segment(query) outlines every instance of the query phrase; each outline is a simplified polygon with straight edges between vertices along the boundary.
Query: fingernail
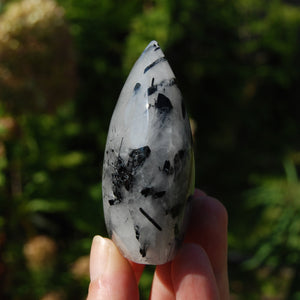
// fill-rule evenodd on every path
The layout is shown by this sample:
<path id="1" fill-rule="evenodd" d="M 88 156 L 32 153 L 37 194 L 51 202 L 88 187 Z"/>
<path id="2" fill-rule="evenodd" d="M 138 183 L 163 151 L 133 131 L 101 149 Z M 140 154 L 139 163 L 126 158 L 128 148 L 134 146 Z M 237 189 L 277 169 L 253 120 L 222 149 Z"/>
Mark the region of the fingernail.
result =
<path id="1" fill-rule="evenodd" d="M 129 263 L 121 254 L 111 239 L 95 236 L 93 240 L 90 258 L 90 275 L 91 281 L 89 287 L 88 299 L 138 299 L 138 287 L 134 272 Z"/>
<path id="2" fill-rule="evenodd" d="M 90 257 L 90 278 L 92 282 L 94 280 L 106 273 L 109 261 L 110 251 L 110 245 L 109 240 L 105 239 L 100 236 L 95 236 L 93 240 L 92 245 Z"/>

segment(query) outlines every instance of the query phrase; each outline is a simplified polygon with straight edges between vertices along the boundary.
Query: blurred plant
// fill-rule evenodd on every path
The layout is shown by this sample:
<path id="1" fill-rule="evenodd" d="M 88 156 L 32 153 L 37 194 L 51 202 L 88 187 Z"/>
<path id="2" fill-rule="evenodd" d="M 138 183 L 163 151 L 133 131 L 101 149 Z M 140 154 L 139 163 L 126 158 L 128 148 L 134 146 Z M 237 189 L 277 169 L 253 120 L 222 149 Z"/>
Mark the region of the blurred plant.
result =
<path id="1" fill-rule="evenodd" d="M 128 71 L 137 57 L 151 39 L 157 39 L 167 56 L 177 77 L 192 117 L 197 125 L 195 154 L 197 163 L 197 185 L 224 200 L 230 215 L 230 254 L 233 249 L 239 259 L 257 248 L 256 259 L 250 260 L 252 268 L 262 264 L 263 270 L 247 272 L 237 263 L 230 262 L 231 277 L 235 268 L 238 287 L 235 292 L 241 294 L 243 299 L 251 299 L 260 296 L 259 283 L 270 283 L 270 278 L 280 255 L 274 252 L 282 250 L 284 260 L 292 270 L 286 278 L 297 278 L 296 265 L 292 265 L 293 257 L 286 258 L 283 250 L 269 226 L 274 226 L 279 240 L 286 234 L 286 240 L 292 240 L 289 232 L 296 231 L 291 222 L 286 226 L 279 211 L 288 218 L 287 208 L 277 208 L 273 201 L 258 204 L 245 214 L 245 202 L 240 199 L 243 190 L 249 188 L 248 178 L 253 174 L 279 174 L 282 159 L 290 149 L 299 149 L 299 74 L 300 66 L 299 41 L 300 9 L 296 2 L 280 0 L 272 1 L 246 0 L 229 1 L 211 0 L 115 0 L 56 0 L 66 11 L 50 0 L 5 0 L 0 4 L 0 299 L 35 299 L 48 296 L 57 297 L 51 291 L 64 291 L 67 299 L 81 299 L 86 295 L 87 283 L 80 274 L 86 272 L 87 261 L 79 258 L 88 254 L 93 234 L 105 234 L 101 204 L 100 169 L 107 128 L 113 108 Z M 36 235 L 44 235 L 54 238 L 59 250 L 53 272 L 29 269 L 23 253 L 23 245 Z M 146 269 L 140 282 L 141 299 L 148 299 L 154 269 Z M 74 86 L 74 59 L 72 45 L 76 46 L 79 79 L 77 93 L 72 97 Z M 295 241 L 285 241 L 283 245 L 295 248 L 292 257 L 296 251 Z M 258 182 L 258 187 L 264 187 L 269 179 Z M 273 242 L 275 250 L 263 245 Z M 271 282 L 273 290 L 281 288 Z M 287 190 L 286 179 L 275 177 L 284 182 Z M 70 43 L 70 30 L 74 43 Z M 250 238 L 249 231 L 256 228 Z"/>
<path id="2" fill-rule="evenodd" d="M 45 268 L 47 269 L 53 267 L 57 251 L 57 246 L 54 240 L 46 236 L 37 236 L 32 238 L 25 244 L 23 249 L 26 260 L 29 268 L 33 270 L 40 270 Z"/>
<path id="3" fill-rule="evenodd" d="M 72 265 L 71 270 L 71 272 L 74 277 L 75 278 L 80 280 L 81 279 L 85 279 L 85 280 L 89 279 L 89 255 L 85 256 L 82 256 L 77 259 Z"/>
<path id="4" fill-rule="evenodd" d="M 0 117 L 0 140 L 3 141 L 8 140 L 13 138 L 18 134 L 19 130 L 18 125 L 15 119 L 11 116 L 5 115 L 7 116 L 4 116 Z"/>
<path id="5" fill-rule="evenodd" d="M 4 186 L 6 178 L 5 174 L 5 170 L 7 165 L 6 152 L 5 144 L 0 140 L 0 188 Z M 1 228 L 1 220 L 0 218 L 0 230 Z"/>
<path id="6" fill-rule="evenodd" d="M 60 291 L 53 291 L 49 292 L 43 296 L 40 300 L 62 300 L 66 298 L 64 293 Z"/>
<path id="7" fill-rule="evenodd" d="M 40 298 L 49 291 L 56 289 L 60 282 L 54 274 L 58 267 L 55 262 L 61 260 L 61 254 L 57 256 L 57 242 L 51 238 L 58 230 L 59 214 L 67 211 L 70 207 L 68 196 L 56 194 L 59 190 L 58 176 L 53 173 L 61 173 L 61 169 L 77 166 L 83 162 L 83 154 L 78 151 L 67 150 L 68 141 L 78 133 L 78 125 L 71 121 L 72 115 L 71 102 L 67 103 L 74 94 L 76 79 L 73 47 L 67 24 L 64 18 L 64 9 L 51 0 L 24 0 L 9 2 L 0 16 L 0 199 L 0 234 L 1 238 L 0 249 L 0 298 L 15 297 Z M 11 289 L 14 284 L 18 286 L 12 293 Z M 68 186 L 67 180 L 63 180 L 63 185 Z M 69 106 L 62 109 L 64 103 Z M 69 276 L 63 275 L 66 281 Z"/>
<path id="8" fill-rule="evenodd" d="M 44 235 L 38 235 L 31 238 L 24 244 L 23 249 L 23 254 L 25 258 L 28 272 L 28 278 L 30 281 L 30 286 L 34 287 L 34 291 L 31 292 L 32 295 L 39 298 L 50 290 L 51 290 L 53 286 L 52 282 L 55 275 L 54 275 L 57 259 L 58 261 L 57 251 L 58 250 L 57 243 L 53 239 L 48 236 Z"/>
<path id="9" fill-rule="evenodd" d="M 254 97 L 256 92 L 262 87 L 259 85 L 265 83 L 262 81 L 275 82 L 280 88 L 287 88 L 296 79 L 297 75 L 295 72 L 287 72 L 285 71 L 293 69 L 293 65 L 298 63 L 299 50 L 298 45 L 299 40 L 298 29 L 300 25 L 300 12 L 299 5 L 294 5 L 288 1 L 272 1 L 263 3 L 255 0 L 237 1 L 237 5 L 244 18 L 238 29 L 239 38 L 243 41 L 238 50 L 243 61 L 251 60 L 253 64 L 257 68 L 250 70 L 252 83 L 246 87 L 246 92 L 250 98 Z"/>
<path id="10" fill-rule="evenodd" d="M 249 206 L 257 212 L 257 219 L 253 223 L 254 229 L 248 239 L 250 248 L 256 249 L 252 257 L 244 263 L 245 267 L 253 270 L 263 266 L 268 268 L 272 274 L 280 272 L 283 268 L 292 267 L 292 281 L 289 294 L 286 299 L 291 299 L 295 292 L 299 292 L 300 266 L 300 245 L 299 241 L 300 231 L 300 182 L 297 175 L 296 167 L 291 159 L 285 159 L 284 166 L 286 178 L 264 178 L 258 180 L 258 186 L 247 193 L 247 202 Z"/>
<path id="11" fill-rule="evenodd" d="M 8 4 L 5 11 L 0 17 L 0 102 L 4 103 L 7 111 L 14 114 L 34 111 L 43 112 L 53 112 L 59 104 L 71 98 L 73 94 L 75 85 L 74 58 L 70 35 L 64 17 L 64 10 L 60 7 L 52 0 L 24 0 Z"/>
<path id="12" fill-rule="evenodd" d="M 170 7 L 169 0 L 164 0 L 162 1 L 144 1 L 143 12 L 134 18 L 131 23 L 131 30 L 130 34 L 127 39 L 125 55 L 123 62 L 125 74 L 129 73 L 134 63 L 147 45 L 151 40 L 157 40 L 164 49 L 169 36 L 170 30 L 171 30 L 170 25 Z"/>

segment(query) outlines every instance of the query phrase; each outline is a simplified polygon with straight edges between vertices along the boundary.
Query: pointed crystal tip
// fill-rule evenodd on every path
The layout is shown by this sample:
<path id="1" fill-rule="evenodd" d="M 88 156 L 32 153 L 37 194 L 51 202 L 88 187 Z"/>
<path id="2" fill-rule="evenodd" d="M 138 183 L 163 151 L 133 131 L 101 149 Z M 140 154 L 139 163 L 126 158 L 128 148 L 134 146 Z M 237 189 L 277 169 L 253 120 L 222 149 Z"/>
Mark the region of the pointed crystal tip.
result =
<path id="1" fill-rule="evenodd" d="M 147 51 L 154 48 L 154 50 L 156 50 L 160 49 L 159 43 L 155 40 L 152 40 L 145 49 L 144 52 L 148 52 Z"/>

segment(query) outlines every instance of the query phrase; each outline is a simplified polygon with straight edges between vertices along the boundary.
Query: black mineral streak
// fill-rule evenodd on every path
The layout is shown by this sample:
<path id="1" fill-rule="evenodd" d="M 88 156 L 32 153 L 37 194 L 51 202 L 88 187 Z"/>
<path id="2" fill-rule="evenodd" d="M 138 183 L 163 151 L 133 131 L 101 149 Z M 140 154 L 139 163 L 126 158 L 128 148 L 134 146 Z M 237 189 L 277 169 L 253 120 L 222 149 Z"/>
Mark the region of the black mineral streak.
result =
<path id="1" fill-rule="evenodd" d="M 166 160 L 163 167 L 162 171 L 168 175 L 172 175 L 174 171 L 173 167 L 171 165 L 169 160 Z"/>
<path id="2" fill-rule="evenodd" d="M 151 152 L 150 148 L 149 146 L 145 146 L 140 148 L 132 150 L 129 155 L 129 158 L 127 164 L 127 169 L 131 171 L 131 172 L 142 166 L 147 158 L 148 158 Z"/>
<path id="3" fill-rule="evenodd" d="M 174 78 L 172 78 L 168 80 L 163 80 L 159 83 L 158 84 L 154 84 L 154 78 L 152 78 L 151 86 L 148 88 L 147 92 L 148 96 L 149 96 L 156 92 L 160 87 L 160 90 L 165 90 L 165 88 L 170 87 L 176 84 L 176 79 Z"/>
<path id="4" fill-rule="evenodd" d="M 139 240 L 140 236 L 140 231 L 138 230 L 140 230 L 138 225 L 135 225 L 134 227 L 136 239 Z"/>
<path id="5" fill-rule="evenodd" d="M 164 164 L 161 170 L 160 166 L 158 169 L 167 175 L 173 175 L 171 174 L 175 173 L 174 181 L 180 173 L 180 169 L 181 169 L 184 163 L 183 161 L 185 156 L 185 150 L 181 149 L 175 155 L 173 161 L 174 166 L 172 168 L 172 166 L 169 160 L 165 160 Z"/>
<path id="6" fill-rule="evenodd" d="M 150 196 L 148 195 L 153 195 L 154 191 L 153 187 L 148 187 L 144 188 L 141 192 L 141 194 L 145 197 Z"/>
<path id="7" fill-rule="evenodd" d="M 168 80 L 163 80 L 158 84 L 157 85 L 157 86 L 164 87 L 170 87 L 176 84 L 176 78 L 172 78 Z"/>
<path id="8" fill-rule="evenodd" d="M 144 70 L 144 74 L 148 71 L 153 67 L 161 62 L 166 61 L 166 59 L 163 55 L 163 57 L 161 57 L 156 60 L 145 68 Z"/>
<path id="9" fill-rule="evenodd" d="M 130 169 L 128 169 L 124 162 L 124 160 L 119 156 L 118 155 L 117 161 L 115 165 L 116 172 L 112 174 L 113 190 L 116 197 L 121 194 L 120 189 L 123 185 L 128 192 L 131 189 L 133 181 L 133 175 Z M 118 195 L 115 194 L 116 192 Z"/>
<path id="10" fill-rule="evenodd" d="M 154 85 L 154 78 L 152 78 L 151 86 L 149 87 L 147 93 L 148 93 L 148 97 L 149 96 L 156 92 L 157 90 L 157 85 Z"/>
<path id="11" fill-rule="evenodd" d="M 141 208 L 139 208 L 140 212 L 156 227 L 160 232 L 162 229 L 158 223 L 150 216 Z"/>
<path id="12" fill-rule="evenodd" d="M 118 186 L 118 184 L 114 182 L 114 176 L 113 178 L 113 193 L 116 198 L 121 200 L 122 199 L 122 195 L 119 188 L 122 186 Z"/>
<path id="13" fill-rule="evenodd" d="M 140 89 L 141 85 L 139 82 L 137 82 L 134 87 L 134 91 L 136 94 L 139 89 Z"/>
<path id="14" fill-rule="evenodd" d="M 157 86 L 150 86 L 147 91 L 148 96 L 149 96 L 156 92 L 157 90 Z"/>
<path id="15" fill-rule="evenodd" d="M 112 186 L 113 193 L 116 198 L 114 202 L 110 202 L 110 205 L 118 204 L 122 202 L 122 186 L 128 191 L 130 191 L 134 182 L 136 170 L 143 165 L 145 161 L 149 156 L 151 152 L 149 146 L 145 146 L 137 149 L 133 149 L 129 154 L 129 157 L 126 165 L 124 160 L 118 155 L 114 164 L 114 169 L 116 171 L 112 173 L 112 182 L 113 188 Z"/>
<path id="16" fill-rule="evenodd" d="M 139 250 L 141 255 L 143 256 L 141 257 L 145 257 L 146 255 L 146 249 L 144 246 L 143 248 L 139 248 L 141 249 Z"/>
<path id="17" fill-rule="evenodd" d="M 121 203 L 121 200 L 119 199 L 112 199 L 108 200 L 108 201 L 111 206 L 117 204 Z"/>
<path id="18" fill-rule="evenodd" d="M 169 113 L 173 107 L 171 103 L 170 99 L 163 94 L 159 93 L 158 96 L 157 100 L 155 104 L 155 107 L 162 113 Z"/>
<path id="19" fill-rule="evenodd" d="M 160 198 L 164 196 L 166 192 L 164 191 L 158 191 L 157 193 L 153 187 L 147 187 L 145 188 L 141 191 L 141 194 L 145 197 L 151 196 L 155 199 Z"/>
<path id="20" fill-rule="evenodd" d="M 171 78 L 168 83 L 167 86 L 172 86 L 176 84 L 176 78 Z"/>
<path id="21" fill-rule="evenodd" d="M 158 45 L 154 45 L 154 47 L 157 47 L 153 50 L 156 51 L 160 49 L 160 46 Z"/>

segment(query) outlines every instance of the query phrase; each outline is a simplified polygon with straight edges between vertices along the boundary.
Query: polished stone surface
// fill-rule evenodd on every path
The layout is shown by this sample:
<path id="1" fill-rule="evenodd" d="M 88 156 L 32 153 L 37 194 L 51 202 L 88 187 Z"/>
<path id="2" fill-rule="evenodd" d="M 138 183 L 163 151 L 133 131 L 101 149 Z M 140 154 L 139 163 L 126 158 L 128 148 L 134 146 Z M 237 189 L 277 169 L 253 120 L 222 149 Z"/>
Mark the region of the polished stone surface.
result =
<path id="1" fill-rule="evenodd" d="M 146 48 L 131 70 L 120 95 L 112 117 L 107 139 L 103 168 L 102 186 L 105 221 L 109 235 L 125 257 L 137 263 L 159 265 L 167 262 L 173 259 L 183 239 L 188 216 L 189 205 L 194 188 L 194 162 L 192 146 L 192 138 L 188 116 L 184 105 L 182 96 L 177 86 L 174 74 L 157 42 L 153 40 Z"/>

